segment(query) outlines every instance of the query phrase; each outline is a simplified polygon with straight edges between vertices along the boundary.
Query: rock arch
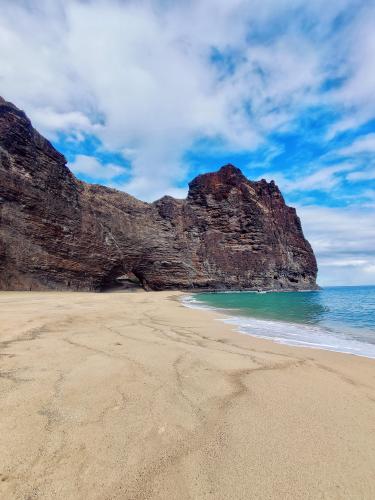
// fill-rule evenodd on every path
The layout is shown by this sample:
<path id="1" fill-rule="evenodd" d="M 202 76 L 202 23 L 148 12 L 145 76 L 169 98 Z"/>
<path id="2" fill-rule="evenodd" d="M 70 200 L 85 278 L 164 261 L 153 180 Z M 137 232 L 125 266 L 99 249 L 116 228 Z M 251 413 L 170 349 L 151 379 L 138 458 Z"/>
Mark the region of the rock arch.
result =
<path id="1" fill-rule="evenodd" d="M 126 269 L 123 263 L 118 263 L 104 276 L 100 285 L 100 291 L 106 292 L 107 291 L 119 291 L 139 288 L 143 288 L 143 280 L 141 276 L 136 272 Z"/>

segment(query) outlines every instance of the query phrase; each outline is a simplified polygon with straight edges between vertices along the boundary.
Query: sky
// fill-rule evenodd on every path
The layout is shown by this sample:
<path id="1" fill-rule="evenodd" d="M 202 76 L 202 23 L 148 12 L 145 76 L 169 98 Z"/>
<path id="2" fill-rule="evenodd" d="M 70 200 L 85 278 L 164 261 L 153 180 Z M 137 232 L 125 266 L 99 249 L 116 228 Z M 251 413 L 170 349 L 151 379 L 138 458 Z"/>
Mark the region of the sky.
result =
<path id="1" fill-rule="evenodd" d="M 251 179 L 275 179 L 288 204 L 296 207 L 306 236 L 313 246 L 319 265 L 318 282 L 322 285 L 375 284 L 375 1 L 365 0 L 85 0 L 0 0 L 0 95 L 25 110 L 35 126 L 66 156 L 70 169 L 81 179 L 118 188 L 146 201 L 152 201 L 166 194 L 182 198 L 186 196 L 189 181 L 198 174 L 216 170 L 223 164 L 234 163 Z"/>

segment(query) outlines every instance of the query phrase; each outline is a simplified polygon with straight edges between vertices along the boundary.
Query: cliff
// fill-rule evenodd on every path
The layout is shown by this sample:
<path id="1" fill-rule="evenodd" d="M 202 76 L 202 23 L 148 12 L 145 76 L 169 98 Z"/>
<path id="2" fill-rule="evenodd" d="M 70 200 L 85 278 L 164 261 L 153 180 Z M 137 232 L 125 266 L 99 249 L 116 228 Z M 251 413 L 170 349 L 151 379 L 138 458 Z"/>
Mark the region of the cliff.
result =
<path id="1" fill-rule="evenodd" d="M 172 288 L 183 289 L 310 289 L 316 287 L 317 265 L 311 246 L 305 239 L 295 209 L 287 207 L 277 185 L 265 181 L 253 182 L 246 179 L 239 169 L 231 165 L 224 166 L 219 171 L 198 176 L 189 185 L 189 191 L 186 201 L 165 197 L 153 203 L 144 203 L 125 193 L 101 186 L 88 184 L 76 179 L 67 167 L 65 158 L 35 130 L 26 115 L 13 105 L 0 98 L 0 290 L 102 290 L 120 285 L 131 286 L 138 282 L 145 288 L 157 290 Z"/>

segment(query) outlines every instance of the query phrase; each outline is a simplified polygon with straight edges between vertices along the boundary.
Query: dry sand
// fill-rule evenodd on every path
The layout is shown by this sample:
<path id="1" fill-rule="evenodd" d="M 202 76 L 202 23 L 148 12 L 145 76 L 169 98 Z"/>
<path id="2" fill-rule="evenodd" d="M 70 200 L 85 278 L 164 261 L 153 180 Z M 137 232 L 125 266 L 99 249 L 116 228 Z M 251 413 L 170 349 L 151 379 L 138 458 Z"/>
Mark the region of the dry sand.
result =
<path id="1" fill-rule="evenodd" d="M 178 303 L 178 293 L 89 294 L 77 293 L 0 293 L 0 495 L 2 499 L 250 499 L 375 499 L 375 360 L 315 350 L 287 347 L 239 334 L 218 320 L 214 313 L 188 309 Z"/>

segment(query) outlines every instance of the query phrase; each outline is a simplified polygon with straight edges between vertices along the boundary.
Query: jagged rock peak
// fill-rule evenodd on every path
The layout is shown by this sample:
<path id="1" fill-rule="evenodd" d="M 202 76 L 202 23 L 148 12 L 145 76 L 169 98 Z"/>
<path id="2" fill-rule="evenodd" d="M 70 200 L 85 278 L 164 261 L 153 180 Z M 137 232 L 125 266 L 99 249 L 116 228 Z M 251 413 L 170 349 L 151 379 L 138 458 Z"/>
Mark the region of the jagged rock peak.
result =
<path id="1" fill-rule="evenodd" d="M 192 197 L 198 192 L 203 193 L 203 192 L 207 193 L 211 192 L 214 193 L 223 189 L 227 190 L 236 185 L 247 180 L 240 169 L 231 164 L 228 164 L 223 166 L 217 171 L 199 175 L 192 180 L 189 184 L 189 190 L 188 197 Z"/>

